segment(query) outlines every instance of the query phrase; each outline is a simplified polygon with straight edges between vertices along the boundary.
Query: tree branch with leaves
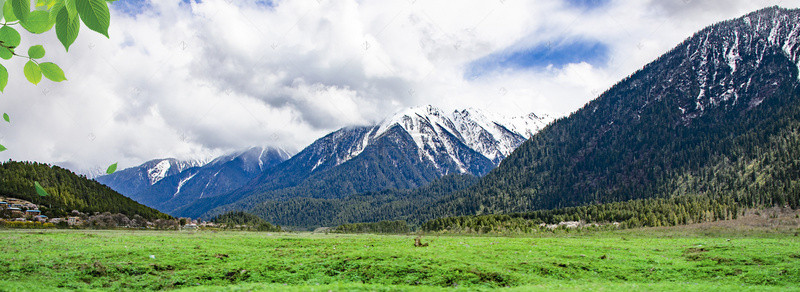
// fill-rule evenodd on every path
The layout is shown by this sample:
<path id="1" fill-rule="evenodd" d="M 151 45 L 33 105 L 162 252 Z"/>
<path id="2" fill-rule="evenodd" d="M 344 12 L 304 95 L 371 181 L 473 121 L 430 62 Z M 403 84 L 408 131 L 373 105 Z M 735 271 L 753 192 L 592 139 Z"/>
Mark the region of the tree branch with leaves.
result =
<path id="1" fill-rule="evenodd" d="M 22 55 L 18 51 L 22 38 L 16 25 L 33 34 L 42 34 L 49 31 L 54 27 L 57 37 L 67 51 L 77 38 L 81 21 L 89 29 L 108 37 L 108 29 L 110 25 L 110 12 L 107 4 L 116 0 L 1 0 L 3 23 L 0 29 L 0 58 L 7 60 L 17 57 L 29 60 L 23 66 L 23 74 L 29 82 L 35 85 L 41 82 L 43 77 L 55 82 L 59 82 L 67 80 L 65 73 L 59 66 L 51 62 L 40 62 L 45 56 L 45 48 L 41 45 L 34 45 L 28 48 L 27 55 Z M 4 91 L 8 83 L 9 73 L 6 67 L 0 62 L 0 92 Z M 5 112 L 3 118 L 6 122 L 10 122 L 10 118 Z M 0 152 L 5 151 L 6 147 L 0 145 Z"/>
<path id="2" fill-rule="evenodd" d="M 43 77 L 55 82 L 67 81 L 65 73 L 59 66 L 51 62 L 42 62 L 46 52 L 44 45 L 32 45 L 27 50 L 27 55 L 20 54 L 19 48 L 22 38 L 20 28 L 33 34 L 42 34 L 50 31 L 55 27 L 56 36 L 67 52 L 78 36 L 82 23 L 88 28 L 109 38 L 108 30 L 110 25 L 110 11 L 107 3 L 117 0 L 0 0 L 0 7 L 2 7 L 2 27 L 0 27 L 0 59 L 9 60 L 13 58 L 28 59 L 22 69 L 22 73 L 29 82 L 35 85 L 39 84 Z M 0 92 L 4 91 L 8 83 L 9 73 L 6 67 L 0 62 Z M 36 182 L 35 186 L 40 196 L 46 196 L 47 192 Z M 4 112 L 3 119 L 6 123 L 10 123 L 10 116 Z M 108 168 L 107 172 L 113 172 L 116 167 L 116 162 L 113 166 Z M 6 146 L 0 145 L 0 152 L 7 150 Z"/>

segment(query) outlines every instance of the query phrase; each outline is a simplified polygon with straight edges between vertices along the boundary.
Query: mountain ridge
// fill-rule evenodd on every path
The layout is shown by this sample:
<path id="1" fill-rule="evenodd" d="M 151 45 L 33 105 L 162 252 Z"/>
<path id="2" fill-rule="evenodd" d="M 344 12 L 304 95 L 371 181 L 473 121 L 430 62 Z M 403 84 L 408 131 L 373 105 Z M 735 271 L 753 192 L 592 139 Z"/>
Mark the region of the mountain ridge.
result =
<path id="1" fill-rule="evenodd" d="M 291 154 L 283 149 L 268 147 L 253 147 L 224 155 L 202 164 L 182 161 L 175 159 L 162 159 L 152 160 L 139 166 L 130 168 L 108 175 L 95 178 L 100 182 L 105 184 L 137 201 L 168 213 L 197 199 L 223 194 L 242 185 L 265 170 L 289 158 Z"/>
<path id="2" fill-rule="evenodd" d="M 319 139 L 285 162 L 264 173 L 241 188 L 223 197 L 199 201 L 180 210 L 176 214 L 193 217 L 218 214 L 225 211 L 248 209 L 264 200 L 302 196 L 320 198 L 338 198 L 361 192 L 376 191 L 388 188 L 412 188 L 422 186 L 442 176 L 459 173 L 481 176 L 495 167 L 499 161 L 525 140 L 524 134 L 535 132 L 549 122 L 551 118 L 528 115 L 518 119 L 513 128 L 523 133 L 514 132 L 501 125 L 501 120 L 474 109 L 446 112 L 432 106 L 424 106 L 404 109 L 374 125 L 344 127 Z M 214 208 L 220 208 L 212 214 L 204 214 Z"/>

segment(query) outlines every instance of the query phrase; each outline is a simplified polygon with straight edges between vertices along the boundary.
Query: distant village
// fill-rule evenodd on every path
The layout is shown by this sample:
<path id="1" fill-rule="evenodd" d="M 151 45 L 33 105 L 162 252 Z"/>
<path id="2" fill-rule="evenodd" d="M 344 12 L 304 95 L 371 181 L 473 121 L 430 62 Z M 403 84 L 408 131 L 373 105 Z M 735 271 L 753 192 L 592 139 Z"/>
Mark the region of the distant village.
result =
<path id="1" fill-rule="evenodd" d="M 129 217 L 124 214 L 112 214 L 108 212 L 88 214 L 74 210 L 66 217 L 50 218 L 42 213 L 38 205 L 20 199 L 5 197 L 0 197 L 0 227 L 37 228 L 95 228 L 102 229 L 121 228 L 144 229 L 181 230 L 191 230 L 205 228 L 211 229 L 224 228 L 228 226 L 221 226 L 213 222 L 192 219 L 188 218 L 147 220 L 139 215 Z M 240 228 L 243 226 L 230 226 L 236 228 Z"/>

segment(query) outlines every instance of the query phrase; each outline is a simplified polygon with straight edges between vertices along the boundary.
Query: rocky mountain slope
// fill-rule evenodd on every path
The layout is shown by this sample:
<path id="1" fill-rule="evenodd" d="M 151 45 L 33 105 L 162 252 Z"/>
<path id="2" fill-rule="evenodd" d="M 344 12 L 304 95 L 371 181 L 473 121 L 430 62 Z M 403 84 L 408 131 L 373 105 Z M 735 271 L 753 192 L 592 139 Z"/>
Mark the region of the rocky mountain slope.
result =
<path id="1" fill-rule="evenodd" d="M 169 213 L 176 209 L 199 199 L 217 196 L 231 191 L 240 187 L 267 169 L 284 161 L 290 157 L 289 153 L 279 148 L 254 147 L 246 150 L 219 157 L 208 163 L 200 165 L 192 162 L 185 162 L 174 159 L 163 159 L 150 161 L 139 166 L 123 170 L 112 174 L 99 177 L 96 180 L 137 201 L 165 212 Z"/>
<path id="2" fill-rule="evenodd" d="M 289 160 L 262 174 L 242 188 L 221 197 L 200 200 L 175 212 L 180 215 L 194 217 L 204 215 L 207 211 L 217 208 L 211 215 L 230 210 L 249 209 L 266 200 L 278 198 L 308 197 L 319 198 L 339 198 L 357 193 L 394 188 L 401 189 L 419 187 L 447 174 L 468 174 L 480 176 L 485 174 L 496 166 L 530 135 L 545 126 L 552 119 L 531 114 L 523 117 L 507 118 L 472 109 L 447 112 L 431 106 L 405 109 L 376 125 L 342 128 L 316 141 Z"/>

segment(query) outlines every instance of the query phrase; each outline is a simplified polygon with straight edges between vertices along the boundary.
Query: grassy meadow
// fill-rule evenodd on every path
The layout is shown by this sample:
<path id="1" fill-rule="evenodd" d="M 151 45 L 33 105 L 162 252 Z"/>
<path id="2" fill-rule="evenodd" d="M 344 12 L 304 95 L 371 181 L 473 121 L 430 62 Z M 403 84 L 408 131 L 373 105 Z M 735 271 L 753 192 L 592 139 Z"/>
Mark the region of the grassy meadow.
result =
<path id="1" fill-rule="evenodd" d="M 424 235 L 421 240 L 430 246 L 413 247 L 415 235 L 364 235 L 198 231 L 194 232 L 73 230 L 0 230 L 0 291 L 45 290 L 152 290 L 231 291 L 269 290 L 326 291 L 485 290 L 508 287 L 513 291 L 546 290 L 695 290 L 699 291 L 760 290 L 800 290 L 800 242 L 796 227 L 780 229 L 751 228 L 745 229 L 716 225 L 592 232 L 548 233 L 520 236 L 480 236 Z"/>

